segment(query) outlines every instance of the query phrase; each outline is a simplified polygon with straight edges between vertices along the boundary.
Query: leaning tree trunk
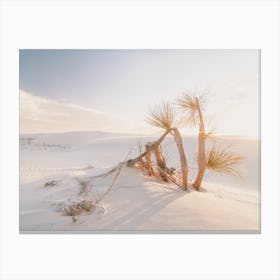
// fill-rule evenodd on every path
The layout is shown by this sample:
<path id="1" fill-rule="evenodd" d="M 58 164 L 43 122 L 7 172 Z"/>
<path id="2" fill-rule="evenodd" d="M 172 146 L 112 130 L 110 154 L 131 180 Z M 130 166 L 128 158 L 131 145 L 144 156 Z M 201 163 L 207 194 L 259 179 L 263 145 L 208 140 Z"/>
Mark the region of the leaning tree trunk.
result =
<path id="1" fill-rule="evenodd" d="M 126 161 L 126 163 L 128 167 L 133 167 L 135 163 L 136 163 L 141 159 L 146 156 L 149 152 L 151 152 L 158 146 L 162 143 L 165 138 L 170 132 L 170 130 L 166 130 L 162 136 L 156 141 L 151 144 L 146 150 L 146 151 L 137 157 L 133 159 Z"/>
<path id="2" fill-rule="evenodd" d="M 188 189 L 188 167 L 186 158 L 183 146 L 181 134 L 177 128 L 173 128 L 173 134 L 178 150 L 180 157 L 181 166 L 182 180 L 182 186 L 184 189 Z"/>
<path id="3" fill-rule="evenodd" d="M 202 181 L 206 167 L 206 163 L 205 144 L 205 131 L 204 122 L 200 106 L 198 99 L 196 98 L 197 105 L 199 117 L 199 123 L 200 121 L 199 127 L 198 146 L 198 160 L 197 158 L 198 166 L 198 172 L 195 180 L 193 184 L 194 188 L 199 191 Z"/>
<path id="4" fill-rule="evenodd" d="M 167 172 L 166 163 L 164 158 L 162 154 L 161 147 L 159 144 L 154 150 L 154 152 L 158 168 L 159 173 L 162 180 L 166 182 L 168 181 Z"/>
<path id="5" fill-rule="evenodd" d="M 154 176 L 154 171 L 152 161 L 152 155 L 150 150 L 148 149 L 150 149 L 150 145 L 152 144 L 148 143 L 145 146 L 146 152 L 145 156 L 146 162 L 145 162 L 147 170 L 148 170 L 150 176 Z"/>

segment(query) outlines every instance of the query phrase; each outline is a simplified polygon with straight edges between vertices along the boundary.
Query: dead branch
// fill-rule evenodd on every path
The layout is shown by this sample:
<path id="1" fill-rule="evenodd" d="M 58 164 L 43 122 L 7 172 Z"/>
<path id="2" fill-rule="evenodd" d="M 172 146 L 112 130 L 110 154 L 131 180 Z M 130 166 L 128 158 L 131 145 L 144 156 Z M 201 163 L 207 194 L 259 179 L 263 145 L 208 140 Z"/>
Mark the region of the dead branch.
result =
<path id="1" fill-rule="evenodd" d="M 154 176 L 154 173 L 152 161 L 151 153 L 150 151 L 145 155 L 146 163 L 145 161 L 145 166 L 148 172 L 149 176 Z M 147 143 L 145 146 L 146 152 L 149 148 L 151 143 Z"/>
<path id="2" fill-rule="evenodd" d="M 176 185 L 181 188 L 181 185 L 177 183 L 175 179 L 167 173 L 165 173 L 165 174 L 169 181 L 170 181 Z M 159 167 L 158 167 L 159 169 L 161 168 Z"/>
<path id="3" fill-rule="evenodd" d="M 163 181 L 167 182 L 168 180 L 167 175 L 166 177 L 167 169 L 167 168 L 165 160 L 162 154 L 162 151 L 160 145 L 158 145 L 153 151 L 155 156 L 158 170 L 159 170 L 160 176 L 161 177 Z"/>
<path id="4" fill-rule="evenodd" d="M 126 162 L 126 163 L 128 167 L 133 167 L 135 163 L 136 163 L 144 157 L 149 153 L 153 151 L 156 147 L 160 145 L 165 138 L 170 132 L 170 130 L 166 130 L 164 134 L 156 141 L 151 144 L 146 150 L 145 152 L 141 154 L 137 157 L 135 159 L 131 159 L 127 161 Z"/>
<path id="5" fill-rule="evenodd" d="M 103 194 L 96 202 L 96 204 L 103 200 L 106 195 L 111 191 L 123 167 L 126 166 L 126 162 L 127 162 L 126 160 L 129 155 L 131 152 L 131 150 L 130 150 L 126 157 L 124 162 L 120 163 L 118 167 L 117 172 L 114 177 L 111 184 L 110 185 L 105 193 L 103 193 Z"/>

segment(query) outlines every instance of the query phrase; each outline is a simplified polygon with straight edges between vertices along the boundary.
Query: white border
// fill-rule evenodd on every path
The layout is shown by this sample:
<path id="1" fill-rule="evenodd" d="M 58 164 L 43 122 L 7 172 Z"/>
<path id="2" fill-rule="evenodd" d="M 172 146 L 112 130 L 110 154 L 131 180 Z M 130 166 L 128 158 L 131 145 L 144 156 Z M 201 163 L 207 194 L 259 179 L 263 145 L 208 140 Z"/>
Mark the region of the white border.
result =
<path id="1" fill-rule="evenodd" d="M 3 279 L 184 279 L 280 279 L 279 268 L 279 204 L 279 92 L 279 1 L 157 1 L 129 2 L 105 1 L 101 2 L 79 1 L 21 1 L 1 1 L 1 248 L 1 275 Z M 19 235 L 18 230 L 18 48 L 211 48 L 253 48 L 262 50 L 262 234 L 257 235 L 108 235 Z"/>

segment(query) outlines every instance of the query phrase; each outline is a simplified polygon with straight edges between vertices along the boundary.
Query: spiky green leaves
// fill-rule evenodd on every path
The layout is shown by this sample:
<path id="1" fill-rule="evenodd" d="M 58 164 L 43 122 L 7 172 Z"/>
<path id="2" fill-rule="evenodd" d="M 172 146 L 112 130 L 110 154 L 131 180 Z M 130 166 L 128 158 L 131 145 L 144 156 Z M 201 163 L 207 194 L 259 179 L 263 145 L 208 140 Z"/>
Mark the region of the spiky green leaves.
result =
<path id="1" fill-rule="evenodd" d="M 237 167 L 237 165 L 241 163 L 244 159 L 243 157 L 231 151 L 230 148 L 221 148 L 213 146 L 207 153 L 206 156 L 206 168 L 210 170 L 214 171 L 218 173 L 236 176 L 240 176 L 240 173 Z"/>

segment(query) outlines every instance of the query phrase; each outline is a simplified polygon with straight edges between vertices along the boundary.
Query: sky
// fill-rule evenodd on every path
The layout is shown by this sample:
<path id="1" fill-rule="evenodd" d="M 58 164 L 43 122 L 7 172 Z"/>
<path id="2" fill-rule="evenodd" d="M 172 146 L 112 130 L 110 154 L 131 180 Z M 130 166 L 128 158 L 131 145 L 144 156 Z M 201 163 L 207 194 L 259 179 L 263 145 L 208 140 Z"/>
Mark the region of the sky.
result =
<path id="1" fill-rule="evenodd" d="M 145 134 L 157 131 L 145 122 L 148 112 L 158 104 L 164 101 L 173 101 L 185 91 L 206 94 L 206 101 L 203 108 L 207 126 L 214 128 L 217 134 L 242 136 L 259 138 L 260 114 L 260 55 L 259 50 L 20 50 L 19 57 L 20 115 L 20 133 L 39 133 L 92 130 Z M 182 127 L 183 134 L 193 134 L 197 131 L 192 128 Z"/>

